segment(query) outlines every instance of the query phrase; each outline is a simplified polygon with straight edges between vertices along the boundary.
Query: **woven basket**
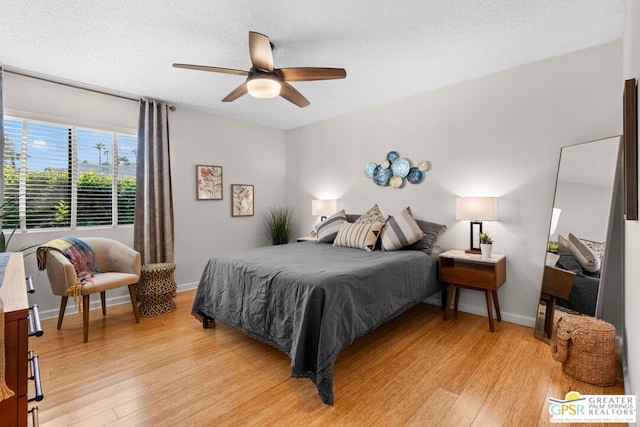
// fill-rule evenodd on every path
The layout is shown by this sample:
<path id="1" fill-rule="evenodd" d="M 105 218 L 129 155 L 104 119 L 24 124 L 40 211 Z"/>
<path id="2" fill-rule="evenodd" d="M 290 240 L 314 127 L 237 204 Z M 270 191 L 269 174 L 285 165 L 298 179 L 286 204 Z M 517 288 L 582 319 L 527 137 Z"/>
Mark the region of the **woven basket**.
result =
<path id="1" fill-rule="evenodd" d="M 565 373 L 581 381 L 598 386 L 608 386 L 616 384 L 616 357 L 615 346 L 616 330 L 614 326 L 604 321 L 594 318 L 576 315 L 564 315 L 556 321 L 556 330 L 558 342 L 552 348 L 552 355 L 555 360 L 561 362 Z"/>

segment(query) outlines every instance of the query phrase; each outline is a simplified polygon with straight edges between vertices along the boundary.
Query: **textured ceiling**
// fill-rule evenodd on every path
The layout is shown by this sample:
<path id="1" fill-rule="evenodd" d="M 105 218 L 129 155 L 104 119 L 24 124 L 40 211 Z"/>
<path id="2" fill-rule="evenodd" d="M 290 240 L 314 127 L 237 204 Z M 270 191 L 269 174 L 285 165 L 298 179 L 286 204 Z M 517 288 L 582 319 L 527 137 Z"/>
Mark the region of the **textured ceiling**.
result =
<path id="1" fill-rule="evenodd" d="M 0 15 L 0 63 L 9 69 L 133 96 L 147 96 L 232 118 L 280 129 L 290 129 L 531 62 L 541 60 L 613 41 L 622 38 L 625 0 L 384 0 L 352 1 L 288 0 L 284 1 L 206 0 L 161 1 L 155 0 L 53 0 L 45 1 L 3 0 Z M 281 98 L 262 100 L 247 95 L 231 103 L 221 103 L 221 99 L 243 82 L 244 77 L 172 68 L 174 62 L 189 63 L 249 70 L 248 31 L 256 31 L 268 35 L 275 45 L 274 62 L 277 68 L 305 66 L 340 67 L 347 69 L 347 78 L 343 80 L 292 83 L 312 104 L 302 110 Z"/>

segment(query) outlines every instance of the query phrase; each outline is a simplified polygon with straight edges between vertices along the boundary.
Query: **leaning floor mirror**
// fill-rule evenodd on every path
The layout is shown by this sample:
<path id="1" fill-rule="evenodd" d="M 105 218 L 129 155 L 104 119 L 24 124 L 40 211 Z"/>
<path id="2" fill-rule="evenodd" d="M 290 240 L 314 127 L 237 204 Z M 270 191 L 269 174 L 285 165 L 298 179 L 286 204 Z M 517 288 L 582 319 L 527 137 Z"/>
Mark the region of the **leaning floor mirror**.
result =
<path id="1" fill-rule="evenodd" d="M 547 249 L 535 327 L 535 337 L 549 343 L 556 341 L 554 326 L 557 319 L 566 313 L 587 315 L 602 318 L 602 309 L 610 280 L 618 280 L 615 266 L 620 260 L 618 240 L 622 238 L 622 233 L 616 230 L 616 221 L 622 202 L 619 191 L 621 171 L 621 138 L 617 136 L 568 146 L 561 149 L 553 206 L 550 216 Z"/>

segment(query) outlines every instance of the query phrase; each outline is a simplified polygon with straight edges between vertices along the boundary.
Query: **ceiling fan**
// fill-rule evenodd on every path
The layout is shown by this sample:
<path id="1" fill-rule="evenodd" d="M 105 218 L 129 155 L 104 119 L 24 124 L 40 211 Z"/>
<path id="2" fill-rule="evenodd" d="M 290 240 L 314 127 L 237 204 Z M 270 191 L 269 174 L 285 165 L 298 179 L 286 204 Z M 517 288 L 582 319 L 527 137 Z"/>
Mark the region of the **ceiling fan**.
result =
<path id="1" fill-rule="evenodd" d="M 266 35 L 251 31 L 249 31 L 249 50 L 252 66 L 249 71 L 209 66 L 175 63 L 172 67 L 247 76 L 247 80 L 222 99 L 222 102 L 231 102 L 248 93 L 254 97 L 263 98 L 269 98 L 280 96 L 301 108 L 308 106 L 310 102 L 297 90 L 286 82 L 293 81 L 307 81 L 337 79 L 342 79 L 346 77 L 346 70 L 341 68 L 300 67 L 292 68 L 274 68 L 272 50 L 274 46 Z"/>

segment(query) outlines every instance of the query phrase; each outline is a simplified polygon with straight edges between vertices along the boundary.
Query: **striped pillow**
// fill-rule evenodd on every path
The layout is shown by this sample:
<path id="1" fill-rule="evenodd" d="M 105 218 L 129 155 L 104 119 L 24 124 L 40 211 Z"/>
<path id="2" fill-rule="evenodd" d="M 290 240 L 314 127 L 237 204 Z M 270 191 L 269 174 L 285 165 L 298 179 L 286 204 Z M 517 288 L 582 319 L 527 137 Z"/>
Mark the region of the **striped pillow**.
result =
<path id="1" fill-rule="evenodd" d="M 381 245 L 383 250 L 388 251 L 397 250 L 410 245 L 418 241 L 423 238 L 425 234 L 413 217 L 410 207 L 406 207 L 396 216 L 390 216 L 381 232 Z"/>
<path id="2" fill-rule="evenodd" d="M 347 222 L 347 218 L 344 210 L 340 210 L 342 211 L 337 212 L 321 222 L 316 226 L 317 240 L 318 243 L 332 243 L 338 233 L 341 224 Z"/>
<path id="3" fill-rule="evenodd" d="M 384 223 L 359 224 L 343 223 L 340 227 L 333 244 L 335 246 L 347 247 L 361 249 L 370 252 L 374 250 L 379 235 Z"/>

